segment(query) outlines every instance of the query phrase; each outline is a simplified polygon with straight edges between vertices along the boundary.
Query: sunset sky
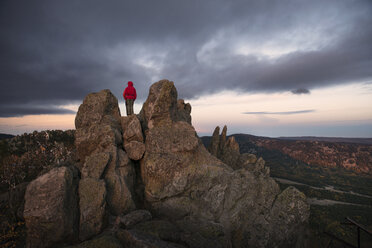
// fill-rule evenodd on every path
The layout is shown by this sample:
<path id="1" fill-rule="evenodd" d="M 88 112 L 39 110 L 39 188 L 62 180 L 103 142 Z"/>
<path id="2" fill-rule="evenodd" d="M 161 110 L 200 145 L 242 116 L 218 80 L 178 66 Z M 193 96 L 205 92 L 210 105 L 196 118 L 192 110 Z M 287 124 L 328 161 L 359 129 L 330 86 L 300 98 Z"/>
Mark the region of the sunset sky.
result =
<path id="1" fill-rule="evenodd" d="M 372 137 L 372 0 L 289 1 L 207 0 L 127 1 L 115 0 L 99 1 L 1 0 L 0 8 L 0 133 L 16 134 L 48 129 L 74 129 L 75 112 L 86 94 L 108 88 L 118 97 L 122 114 L 125 114 L 122 92 L 128 80 L 133 81 L 138 93 L 134 109 L 138 114 L 152 83 L 165 78 L 175 82 L 179 95 L 192 105 L 192 122 L 199 135 L 211 135 L 215 126 L 228 125 L 228 134 L 241 133 L 271 137 L 295 136 Z"/>

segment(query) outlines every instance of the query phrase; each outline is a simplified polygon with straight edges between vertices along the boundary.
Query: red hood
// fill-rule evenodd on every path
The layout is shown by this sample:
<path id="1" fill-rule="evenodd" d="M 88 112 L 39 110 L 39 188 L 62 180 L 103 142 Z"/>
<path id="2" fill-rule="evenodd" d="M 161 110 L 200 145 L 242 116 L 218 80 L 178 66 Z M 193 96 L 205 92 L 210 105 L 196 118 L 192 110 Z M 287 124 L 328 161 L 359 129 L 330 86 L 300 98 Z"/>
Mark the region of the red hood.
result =
<path id="1" fill-rule="evenodd" d="M 133 82 L 131 81 L 129 81 L 128 84 L 128 86 L 133 86 Z"/>

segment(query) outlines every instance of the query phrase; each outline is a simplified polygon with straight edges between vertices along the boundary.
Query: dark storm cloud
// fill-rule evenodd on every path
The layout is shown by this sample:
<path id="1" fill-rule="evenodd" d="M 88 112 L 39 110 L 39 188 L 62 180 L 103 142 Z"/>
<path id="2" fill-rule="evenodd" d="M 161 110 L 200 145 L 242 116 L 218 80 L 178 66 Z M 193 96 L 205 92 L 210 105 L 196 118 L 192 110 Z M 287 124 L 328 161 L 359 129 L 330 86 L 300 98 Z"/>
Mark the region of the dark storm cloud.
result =
<path id="1" fill-rule="evenodd" d="M 272 92 L 277 91 L 290 91 L 294 89 L 310 89 L 343 83 L 370 80 L 372 76 L 372 25 L 372 9 L 370 1 L 279 1 L 226 1 L 222 0 L 190 1 L 143 1 L 97 1 L 24 1 L 2 0 L 0 4 L 0 116 L 15 116 L 33 113 L 61 113 L 65 110 L 52 107 L 81 101 L 87 93 L 108 88 L 120 99 L 123 88 L 128 80 L 134 81 L 141 101 L 147 96 L 148 88 L 152 82 L 165 78 L 175 81 L 180 97 L 194 97 L 227 89 L 243 92 L 252 91 Z M 324 44 L 312 46 L 312 49 L 301 49 L 309 45 L 307 41 L 288 53 L 274 59 L 260 56 L 256 53 L 240 54 L 233 51 L 241 43 L 251 44 L 253 52 L 264 42 L 274 41 L 283 46 L 303 35 L 300 31 L 305 30 L 310 38 L 317 35 L 310 28 L 323 30 L 318 41 L 332 37 Z M 290 33 L 290 37 L 281 42 L 282 34 Z M 300 32 L 291 36 L 293 31 Z"/>
<path id="2" fill-rule="evenodd" d="M 258 115 L 289 115 L 298 114 L 311 113 L 316 111 L 314 110 L 300 110 L 298 111 L 292 111 L 276 112 L 264 112 L 266 111 L 260 112 L 244 112 L 241 114 L 248 114 L 253 115 L 251 114 Z"/>
<path id="3" fill-rule="evenodd" d="M 300 88 L 298 89 L 290 91 L 294 94 L 300 95 L 303 94 L 310 94 L 310 91 L 308 89 Z"/>
<path id="4" fill-rule="evenodd" d="M 32 105 L 28 106 L 24 105 L 17 106 L 19 105 L 8 105 L 6 106 L 0 106 L 0 117 L 12 117 L 28 115 L 43 114 L 74 114 L 77 112 L 67 109 L 56 106 L 42 106 Z"/>

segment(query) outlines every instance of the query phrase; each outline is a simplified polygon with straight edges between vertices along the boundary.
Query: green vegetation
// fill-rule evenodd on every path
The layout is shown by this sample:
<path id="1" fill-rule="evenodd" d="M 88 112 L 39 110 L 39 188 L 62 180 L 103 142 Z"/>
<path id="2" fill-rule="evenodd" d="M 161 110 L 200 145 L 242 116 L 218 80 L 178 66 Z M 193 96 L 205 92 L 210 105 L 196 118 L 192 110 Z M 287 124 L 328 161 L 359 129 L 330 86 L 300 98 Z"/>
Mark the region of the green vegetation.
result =
<path id="1" fill-rule="evenodd" d="M 25 183 L 34 179 L 39 175 L 55 166 L 71 163 L 74 159 L 74 131 L 62 131 L 56 130 L 52 131 L 35 132 L 14 137 L 10 139 L 4 139 L 0 140 L 0 247 L 25 247 L 25 243 L 26 229 L 23 217 L 18 212 L 19 208 L 22 208 L 23 194 L 25 193 L 20 193 L 19 189 L 25 190 Z"/>
<path id="2" fill-rule="evenodd" d="M 54 166 L 58 166 L 69 162 L 73 159 L 74 153 L 74 131 L 66 131 L 55 130 L 51 131 L 34 132 L 15 137 L 11 139 L 0 140 L 0 193 L 8 191 L 17 185 L 23 182 L 28 182 L 34 179 L 39 175 L 49 170 Z"/>
<path id="3" fill-rule="evenodd" d="M 361 205 L 351 205 L 339 204 L 323 206 L 315 205 L 311 205 L 311 212 L 309 224 L 312 232 L 317 239 L 314 242 L 317 246 L 326 247 L 331 238 L 323 233 L 326 231 L 352 244 L 357 245 L 357 232 L 355 226 L 340 224 L 345 222 L 345 218 L 349 217 L 361 224 L 366 225 L 371 231 L 372 227 L 372 198 L 365 197 L 357 195 L 312 188 L 309 185 L 320 188 L 331 185 L 340 190 L 357 192 L 361 194 L 372 195 L 372 179 L 367 176 L 356 175 L 355 173 L 338 168 L 334 168 L 330 169 L 317 166 L 310 166 L 302 162 L 293 159 L 277 151 L 261 151 L 260 155 L 264 158 L 271 171 L 271 176 L 295 181 L 308 185 L 293 185 L 304 193 L 307 197 L 311 198 L 326 199 L 351 203 Z M 371 247 L 372 243 L 372 238 L 365 233 L 361 234 L 361 241 L 362 247 Z M 334 244 L 330 247 L 336 247 L 340 244 L 333 240 Z M 282 190 L 290 185 L 280 184 Z"/>
<path id="4" fill-rule="evenodd" d="M 319 238 L 318 242 L 321 242 L 325 240 L 329 240 L 328 236 L 323 233 L 326 232 L 330 233 L 343 240 L 356 246 L 357 246 L 357 227 L 353 225 L 347 225 L 341 223 L 347 223 L 344 217 L 349 217 L 359 223 L 371 229 L 372 217 L 372 208 L 368 206 L 364 206 L 346 205 L 335 204 L 335 205 L 326 206 L 322 206 L 312 205 L 311 208 L 310 223 L 310 227 L 315 235 L 314 236 Z M 372 243 L 372 237 L 367 234 L 363 231 L 361 231 L 361 241 L 362 247 L 371 247 Z"/>
<path id="5" fill-rule="evenodd" d="M 16 216 L 8 204 L 4 202 L 0 202 L 0 247 L 8 248 L 25 247 L 26 229 L 24 220 L 22 220 Z M 1 199 L 5 195 L 0 195 Z"/>
<path id="6" fill-rule="evenodd" d="M 372 207 L 372 198 L 365 197 L 346 193 L 334 192 L 327 190 L 315 189 L 306 185 L 292 185 L 294 186 L 301 191 L 308 197 L 310 198 L 325 199 L 336 201 L 346 202 L 350 203 L 355 204 L 370 206 Z M 283 190 L 289 186 L 288 184 L 283 184 L 279 182 L 277 183 L 279 184 L 281 189 Z"/>
<path id="7" fill-rule="evenodd" d="M 4 158 L 10 155 L 9 147 L 8 142 L 7 140 L 0 140 L 0 162 Z"/>
<path id="8" fill-rule="evenodd" d="M 335 189 L 339 189 L 345 191 L 351 191 L 372 196 L 372 179 L 370 176 L 358 174 L 354 172 L 339 168 L 326 168 L 314 165 L 310 166 L 300 161 L 292 159 L 288 156 L 283 154 L 278 151 L 268 151 L 266 150 L 257 155 L 262 156 L 266 162 L 266 166 L 270 167 L 271 176 L 287 179 L 317 187 L 322 187 L 330 185 L 334 186 Z"/>

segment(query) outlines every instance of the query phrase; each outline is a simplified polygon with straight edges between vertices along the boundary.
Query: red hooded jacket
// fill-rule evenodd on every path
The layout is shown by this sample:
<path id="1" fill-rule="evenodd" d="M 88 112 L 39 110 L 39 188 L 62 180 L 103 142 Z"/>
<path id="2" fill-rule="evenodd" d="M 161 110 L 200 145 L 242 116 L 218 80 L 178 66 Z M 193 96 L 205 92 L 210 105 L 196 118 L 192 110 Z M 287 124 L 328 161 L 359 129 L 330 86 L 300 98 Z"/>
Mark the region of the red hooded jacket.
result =
<path id="1" fill-rule="evenodd" d="M 125 100 L 129 99 L 133 99 L 135 100 L 137 96 L 135 88 L 133 86 L 133 82 L 129 81 L 128 84 L 128 85 L 125 89 L 123 93 L 123 96 Z"/>

